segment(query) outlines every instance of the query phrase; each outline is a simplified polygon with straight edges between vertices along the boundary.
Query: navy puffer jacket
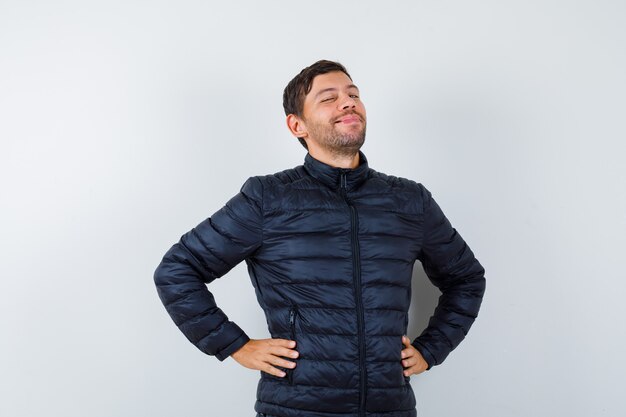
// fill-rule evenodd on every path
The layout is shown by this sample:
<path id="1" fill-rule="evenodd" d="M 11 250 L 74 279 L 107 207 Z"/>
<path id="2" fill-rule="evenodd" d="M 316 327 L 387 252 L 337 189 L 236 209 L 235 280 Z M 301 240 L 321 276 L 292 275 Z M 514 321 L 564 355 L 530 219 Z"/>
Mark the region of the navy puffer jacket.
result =
<path id="1" fill-rule="evenodd" d="M 223 275 L 245 259 L 257 298 L 265 314 L 271 337 L 295 340 L 299 355 L 295 369 L 283 369 L 288 376 L 280 378 L 261 371 L 254 411 L 268 415 L 287 417 L 416 417 L 414 393 L 401 363 L 402 335 L 406 334 L 411 293 L 412 270 L 416 260 L 420 260 L 429 278 L 442 292 L 437 309 L 424 332 L 412 342 L 431 367 L 441 363 L 465 336 L 478 313 L 485 287 L 484 269 L 424 186 L 411 180 L 384 174 L 369 168 L 365 155 L 360 150 L 360 165 L 353 169 L 332 167 L 307 154 L 303 165 L 270 175 L 249 177 L 238 193 L 219 210 L 183 236 L 165 255 L 154 275 L 159 297 L 175 323 L 189 340 L 202 351 L 223 360 L 250 340 L 247 334 L 218 307 L 206 284 Z"/>

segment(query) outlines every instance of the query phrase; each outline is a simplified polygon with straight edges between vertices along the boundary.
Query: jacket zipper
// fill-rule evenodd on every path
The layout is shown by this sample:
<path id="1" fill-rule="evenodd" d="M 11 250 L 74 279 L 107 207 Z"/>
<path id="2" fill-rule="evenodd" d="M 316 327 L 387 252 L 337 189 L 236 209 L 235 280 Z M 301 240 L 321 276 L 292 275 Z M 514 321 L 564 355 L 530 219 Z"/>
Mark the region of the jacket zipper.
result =
<path id="1" fill-rule="evenodd" d="M 404 334 L 407 334 L 408 326 L 408 313 L 405 313 L 404 328 Z M 405 384 L 409 384 L 410 382 L 410 376 L 404 376 L 404 373 L 401 375 L 403 375 L 405 382 Z M 405 347 L 403 342 L 401 340 L 400 342 L 400 350 L 403 350 Z M 401 364 L 402 370 L 403 373 L 404 371 L 404 366 L 402 365 Z"/>
<path id="2" fill-rule="evenodd" d="M 297 307 L 298 306 L 294 305 L 290 308 L 289 313 L 289 322 L 291 334 L 291 340 L 296 340 L 295 335 L 295 319 L 297 312 Z M 290 385 L 293 385 L 293 372 L 295 368 L 290 368 L 292 369 L 287 369 L 288 375 L 288 381 Z M 297 345 L 297 341 L 296 344 L 296 348 L 298 348 Z"/>
<path id="3" fill-rule="evenodd" d="M 358 217 L 356 208 L 347 197 L 347 181 L 345 171 L 341 172 L 341 192 L 343 197 L 350 209 L 351 227 L 351 237 L 353 256 L 353 281 L 356 300 L 358 327 L 359 351 L 360 396 L 359 416 L 365 416 L 366 390 L 366 381 L 367 375 L 365 365 L 365 348 L 363 324 L 364 323 L 361 288 L 360 263 L 360 258 L 358 236 Z"/>

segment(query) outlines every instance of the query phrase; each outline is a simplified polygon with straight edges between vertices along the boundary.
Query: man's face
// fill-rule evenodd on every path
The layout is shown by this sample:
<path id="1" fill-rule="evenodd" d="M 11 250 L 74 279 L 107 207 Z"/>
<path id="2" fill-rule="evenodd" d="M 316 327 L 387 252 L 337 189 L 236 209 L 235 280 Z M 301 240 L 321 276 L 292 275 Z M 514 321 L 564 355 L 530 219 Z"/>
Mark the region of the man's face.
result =
<path id="1" fill-rule="evenodd" d="M 351 156 L 355 154 L 364 143 L 366 130 L 366 110 L 360 99 L 359 91 L 346 74 L 340 70 L 316 76 L 313 81 L 311 90 L 306 96 L 304 102 L 302 120 L 309 134 L 307 140 L 315 141 L 319 146 L 335 154 Z"/>

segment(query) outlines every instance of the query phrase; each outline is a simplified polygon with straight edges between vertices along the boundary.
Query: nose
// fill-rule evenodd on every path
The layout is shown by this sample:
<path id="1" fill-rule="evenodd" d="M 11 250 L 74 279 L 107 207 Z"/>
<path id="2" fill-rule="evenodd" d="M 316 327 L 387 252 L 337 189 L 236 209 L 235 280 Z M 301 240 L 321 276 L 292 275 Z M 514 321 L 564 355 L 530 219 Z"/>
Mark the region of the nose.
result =
<path id="1" fill-rule="evenodd" d="M 343 111 L 344 110 L 348 108 L 355 108 L 356 106 L 356 100 L 351 97 L 350 95 L 346 95 L 346 96 L 342 102 L 341 102 L 340 107 Z"/>

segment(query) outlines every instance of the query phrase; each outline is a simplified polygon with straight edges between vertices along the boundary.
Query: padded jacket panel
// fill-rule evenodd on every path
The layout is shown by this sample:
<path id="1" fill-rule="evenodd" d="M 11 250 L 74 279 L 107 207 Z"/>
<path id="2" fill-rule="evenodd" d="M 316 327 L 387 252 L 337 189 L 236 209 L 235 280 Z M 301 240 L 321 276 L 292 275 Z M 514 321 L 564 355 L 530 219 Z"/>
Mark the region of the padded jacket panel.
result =
<path id="1" fill-rule="evenodd" d="M 419 260 L 429 278 L 442 292 L 438 305 L 424 332 L 412 341 L 431 367 L 442 363 L 447 356 L 464 338 L 478 313 L 485 288 L 484 270 L 462 237 L 452 226 L 431 194 L 422 184 L 403 178 L 384 174 L 371 169 L 364 154 L 360 150 L 360 165 L 353 169 L 332 167 L 307 154 L 303 165 L 269 175 L 250 177 L 224 206 L 186 234 L 166 253 L 154 274 L 158 294 L 170 316 L 185 336 L 202 351 L 222 361 L 249 341 L 247 334 L 218 307 L 206 284 L 222 276 L 240 262 L 245 261 L 258 300 L 265 314 L 271 337 L 296 340 L 298 356 L 295 369 L 284 369 L 288 376 L 282 378 L 260 371 L 255 411 L 262 414 L 285 417 L 416 417 L 415 398 L 408 377 L 404 377 L 400 353 L 403 348 L 401 338 L 407 331 L 412 271 L 415 261 Z"/>

